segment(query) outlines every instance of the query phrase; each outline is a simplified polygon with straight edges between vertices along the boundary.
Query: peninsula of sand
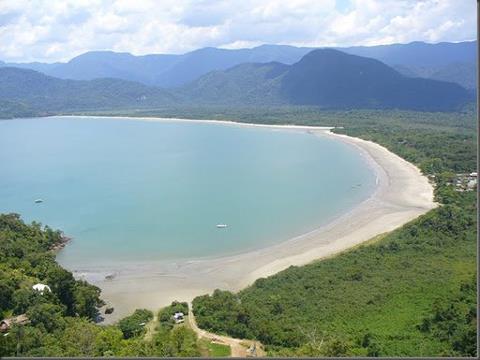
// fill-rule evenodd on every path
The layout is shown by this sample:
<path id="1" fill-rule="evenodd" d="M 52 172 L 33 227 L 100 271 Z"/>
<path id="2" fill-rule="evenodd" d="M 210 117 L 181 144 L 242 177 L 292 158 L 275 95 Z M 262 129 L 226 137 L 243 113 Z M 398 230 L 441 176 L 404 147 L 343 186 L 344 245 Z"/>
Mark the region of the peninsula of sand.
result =
<path id="1" fill-rule="evenodd" d="M 105 279 L 103 276 L 91 281 L 102 289 L 102 298 L 115 309 L 114 313 L 106 317 L 106 322 L 112 322 L 126 315 L 137 308 L 147 308 L 155 311 L 175 300 L 190 301 L 196 296 L 210 293 L 217 289 L 237 291 L 253 283 L 256 279 L 270 276 L 287 268 L 292 265 L 300 266 L 338 253 L 362 243 L 378 235 L 395 229 L 436 207 L 433 197 L 433 187 L 417 167 L 375 143 L 347 136 L 331 133 L 331 128 L 317 127 L 260 125 L 229 122 L 220 123 L 236 126 L 263 126 L 290 131 L 306 131 L 320 137 L 325 136 L 332 137 L 358 149 L 375 171 L 377 178 L 377 186 L 372 196 L 347 213 L 337 218 L 332 222 L 313 231 L 266 248 L 235 255 L 208 259 L 161 262 L 138 264 L 119 269 Z M 138 118 L 144 121 L 164 121 L 168 119 Z M 188 120 L 174 119 L 178 121 L 194 121 Z"/>

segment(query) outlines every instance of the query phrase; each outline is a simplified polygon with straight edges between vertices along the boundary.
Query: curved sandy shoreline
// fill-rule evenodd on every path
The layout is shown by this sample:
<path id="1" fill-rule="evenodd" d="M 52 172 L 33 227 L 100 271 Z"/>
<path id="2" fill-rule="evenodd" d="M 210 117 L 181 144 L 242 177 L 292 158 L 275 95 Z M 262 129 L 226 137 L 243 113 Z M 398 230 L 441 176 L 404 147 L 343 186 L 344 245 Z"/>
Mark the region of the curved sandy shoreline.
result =
<path id="1" fill-rule="evenodd" d="M 390 231 L 402 225 L 437 206 L 433 199 L 433 188 L 426 177 L 422 175 L 419 169 L 376 143 L 330 132 L 331 127 L 288 126 L 239 123 L 227 121 L 145 118 L 127 118 L 129 119 L 147 121 L 195 121 L 207 123 L 217 123 L 235 126 L 249 126 L 299 131 L 307 131 L 316 135 L 333 137 L 357 148 L 377 173 L 378 185 L 373 195 L 346 214 L 339 217 L 332 222 L 311 232 L 269 247 L 241 254 L 218 258 L 192 261 L 166 262 L 139 265 L 134 268 L 118 272 L 113 280 L 89 279 L 102 289 L 102 297 L 115 307 L 115 312 L 107 318 L 107 322 L 112 322 L 140 307 L 156 310 L 174 300 L 190 301 L 196 296 L 211 292 L 217 288 L 236 291 L 247 286 L 259 278 L 270 276 L 292 265 L 299 266 L 338 253 L 368 240 L 379 234 Z"/>

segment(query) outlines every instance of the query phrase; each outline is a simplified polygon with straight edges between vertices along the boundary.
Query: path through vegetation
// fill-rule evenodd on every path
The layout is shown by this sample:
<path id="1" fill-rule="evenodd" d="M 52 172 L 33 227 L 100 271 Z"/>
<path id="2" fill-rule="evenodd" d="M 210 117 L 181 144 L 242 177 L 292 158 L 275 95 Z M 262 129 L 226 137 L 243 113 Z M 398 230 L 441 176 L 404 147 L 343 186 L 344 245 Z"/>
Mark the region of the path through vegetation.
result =
<path id="1" fill-rule="evenodd" d="M 189 308 L 188 321 L 191 328 L 197 334 L 198 338 L 207 340 L 212 342 L 230 346 L 231 350 L 231 357 L 262 357 L 266 356 L 266 354 L 261 343 L 257 341 L 255 341 L 244 339 L 238 339 L 226 336 L 220 335 L 215 334 L 204 330 L 198 327 L 192 310 L 192 306 L 193 305 L 189 304 Z"/>

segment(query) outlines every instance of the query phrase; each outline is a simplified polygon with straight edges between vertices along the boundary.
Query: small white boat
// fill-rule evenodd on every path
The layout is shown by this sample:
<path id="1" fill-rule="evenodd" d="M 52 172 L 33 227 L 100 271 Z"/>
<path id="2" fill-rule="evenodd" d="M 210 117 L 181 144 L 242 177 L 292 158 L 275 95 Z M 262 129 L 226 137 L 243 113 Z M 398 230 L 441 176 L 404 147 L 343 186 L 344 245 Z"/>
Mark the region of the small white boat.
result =
<path id="1" fill-rule="evenodd" d="M 216 227 L 219 228 L 225 228 L 229 225 L 225 224 L 217 224 Z"/>
<path id="2" fill-rule="evenodd" d="M 37 199 L 33 202 L 37 203 L 41 203 L 44 201 L 41 199 Z"/>

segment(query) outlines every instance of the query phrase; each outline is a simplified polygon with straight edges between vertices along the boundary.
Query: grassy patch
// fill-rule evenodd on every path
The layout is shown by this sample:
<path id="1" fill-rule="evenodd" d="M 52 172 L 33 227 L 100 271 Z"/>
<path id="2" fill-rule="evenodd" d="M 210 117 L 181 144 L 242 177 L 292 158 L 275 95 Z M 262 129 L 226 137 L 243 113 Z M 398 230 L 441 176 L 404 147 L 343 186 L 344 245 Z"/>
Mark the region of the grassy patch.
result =
<path id="1" fill-rule="evenodd" d="M 220 344 L 211 342 L 208 345 L 209 352 L 209 356 L 214 357 L 229 357 L 231 354 L 231 349 L 229 345 Z"/>

